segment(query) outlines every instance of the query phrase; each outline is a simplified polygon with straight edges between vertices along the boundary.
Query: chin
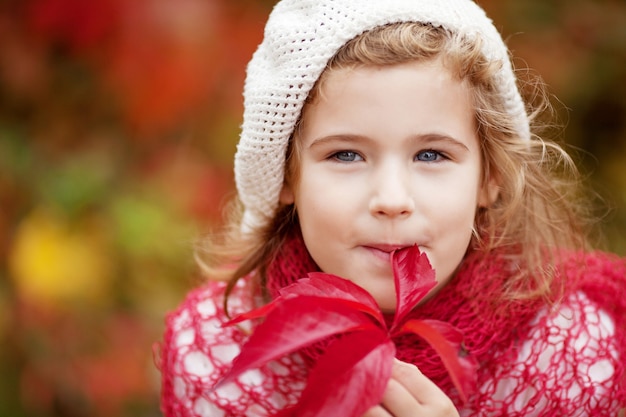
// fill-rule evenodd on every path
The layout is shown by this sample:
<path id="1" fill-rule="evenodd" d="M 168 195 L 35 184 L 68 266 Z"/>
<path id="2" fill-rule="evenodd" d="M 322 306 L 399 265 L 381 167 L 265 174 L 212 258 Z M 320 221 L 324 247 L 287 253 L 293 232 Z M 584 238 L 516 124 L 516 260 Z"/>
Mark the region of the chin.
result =
<path id="1" fill-rule="evenodd" d="M 382 313 L 386 315 L 391 315 L 395 314 L 395 308 L 386 308 L 380 307 Z"/>
<path id="2" fill-rule="evenodd" d="M 376 300 L 378 305 L 380 309 L 383 313 L 395 313 L 396 309 L 396 301 L 394 297 L 393 301 L 384 300 L 384 301 L 380 300 Z"/>

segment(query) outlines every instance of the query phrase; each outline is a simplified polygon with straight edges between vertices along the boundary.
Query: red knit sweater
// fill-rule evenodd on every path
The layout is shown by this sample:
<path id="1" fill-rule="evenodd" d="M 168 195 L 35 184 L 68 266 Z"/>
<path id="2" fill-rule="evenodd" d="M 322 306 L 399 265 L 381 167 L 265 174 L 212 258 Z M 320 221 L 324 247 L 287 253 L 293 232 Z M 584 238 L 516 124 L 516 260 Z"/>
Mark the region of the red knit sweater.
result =
<path id="1" fill-rule="evenodd" d="M 480 362 L 478 375 L 479 389 L 462 408 L 447 373 L 436 353 L 417 337 L 405 336 L 395 341 L 399 359 L 415 364 L 457 403 L 462 416 L 615 416 L 626 407 L 626 261 L 614 256 L 597 252 L 587 254 L 573 253 L 565 256 L 557 284 L 562 284 L 566 293 L 560 302 L 550 307 L 539 300 L 493 304 L 510 274 L 510 262 L 498 256 L 484 257 L 474 256 L 465 260 L 459 273 L 437 296 L 415 310 L 412 315 L 417 318 L 430 318 L 449 322 L 464 332 L 466 346 Z M 252 330 L 251 326 L 220 328 L 226 319 L 222 306 L 225 284 L 212 282 L 191 292 L 179 308 L 169 316 L 160 359 L 162 378 L 162 409 L 165 416 L 270 416 L 286 406 L 296 403 L 305 383 L 308 361 L 300 354 L 294 354 L 242 375 L 234 382 L 212 391 L 213 385 L 225 372 Z M 299 278 L 315 268 L 302 245 L 297 243 L 289 246 L 270 269 L 269 293 Z M 252 293 L 251 276 L 241 280 L 231 295 L 229 306 L 232 315 L 251 310 L 262 301 Z"/>

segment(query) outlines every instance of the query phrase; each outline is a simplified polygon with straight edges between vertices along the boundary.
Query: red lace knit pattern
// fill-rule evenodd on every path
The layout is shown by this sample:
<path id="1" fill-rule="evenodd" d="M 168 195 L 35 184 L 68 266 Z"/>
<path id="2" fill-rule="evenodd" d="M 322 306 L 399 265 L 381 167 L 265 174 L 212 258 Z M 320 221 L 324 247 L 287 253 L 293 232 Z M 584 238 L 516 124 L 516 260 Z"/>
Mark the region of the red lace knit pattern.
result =
<path id="1" fill-rule="evenodd" d="M 293 355 L 271 363 L 259 369 L 246 372 L 235 381 L 213 390 L 214 385 L 228 370 L 233 359 L 237 356 L 252 328 L 247 322 L 241 326 L 221 328 L 221 324 L 228 320 L 222 306 L 225 284 L 220 282 L 213 282 L 190 293 L 183 304 L 175 312 L 168 316 L 165 336 L 161 351 L 162 395 L 162 411 L 166 417 L 270 416 L 286 406 L 295 404 L 305 382 L 306 370 L 299 356 Z M 253 297 L 242 279 L 233 292 L 229 308 L 230 313 L 234 315 L 250 310 L 254 307 Z"/>
<path id="2" fill-rule="evenodd" d="M 469 259 L 455 279 L 430 301 L 413 312 L 414 316 L 448 321 L 465 332 L 467 348 L 480 360 L 479 389 L 462 408 L 453 386 L 438 357 L 430 347 L 414 336 L 396 339 L 399 359 L 415 364 L 456 401 L 462 416 L 616 416 L 626 405 L 626 266 L 624 260 L 598 253 L 584 256 L 573 254 L 564 261 L 567 293 L 562 302 L 551 308 L 537 301 L 510 303 L 493 308 L 494 295 L 500 291 L 509 271 L 508 263 L 500 259 Z M 162 408 L 165 416 L 268 416 L 296 401 L 305 383 L 306 367 L 300 355 L 293 355 L 241 376 L 236 382 L 213 391 L 212 386 L 226 371 L 249 334 L 250 328 L 220 328 L 225 318 L 221 307 L 224 284 L 212 283 L 191 293 L 178 310 L 169 316 L 161 355 L 161 368 L 163 381 Z M 270 291 L 293 281 L 315 266 L 296 243 L 271 268 Z M 233 292 L 229 306 L 234 314 L 251 309 L 255 303 L 247 287 L 248 277 Z"/>
<path id="3" fill-rule="evenodd" d="M 481 365 L 479 376 L 480 391 L 472 400 L 465 415 L 488 416 L 615 416 L 626 407 L 626 298 L 626 261 L 603 253 L 564 255 L 562 272 L 557 283 L 565 285 L 565 297 L 562 302 L 550 308 L 539 303 L 514 303 L 495 310 L 486 309 L 486 294 L 497 289 L 506 278 L 505 262 L 498 260 L 487 262 L 477 259 L 471 261 L 459 276 L 455 290 L 464 294 L 464 301 L 449 305 L 447 317 L 465 330 L 469 350 L 478 355 Z M 451 302 L 457 297 L 446 290 L 446 296 L 436 300 L 440 303 Z M 471 283 L 470 276 L 477 278 L 482 275 L 491 282 L 480 279 Z M 456 308 L 457 314 L 451 313 Z"/>

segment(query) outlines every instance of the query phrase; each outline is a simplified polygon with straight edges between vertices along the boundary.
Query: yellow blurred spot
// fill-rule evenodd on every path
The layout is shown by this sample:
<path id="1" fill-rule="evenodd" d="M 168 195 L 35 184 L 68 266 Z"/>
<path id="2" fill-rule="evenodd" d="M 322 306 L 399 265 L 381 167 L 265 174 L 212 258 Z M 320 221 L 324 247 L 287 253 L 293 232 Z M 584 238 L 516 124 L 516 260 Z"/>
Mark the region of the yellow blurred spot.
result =
<path id="1" fill-rule="evenodd" d="M 24 297 L 34 301 L 60 303 L 71 301 L 94 301 L 106 295 L 111 276 L 112 268 L 106 253 L 103 229 L 98 223 L 94 222 L 76 225 L 70 224 L 61 217 L 43 210 L 34 212 L 22 221 L 17 230 L 15 240 L 9 255 L 10 266 L 17 290 Z"/>

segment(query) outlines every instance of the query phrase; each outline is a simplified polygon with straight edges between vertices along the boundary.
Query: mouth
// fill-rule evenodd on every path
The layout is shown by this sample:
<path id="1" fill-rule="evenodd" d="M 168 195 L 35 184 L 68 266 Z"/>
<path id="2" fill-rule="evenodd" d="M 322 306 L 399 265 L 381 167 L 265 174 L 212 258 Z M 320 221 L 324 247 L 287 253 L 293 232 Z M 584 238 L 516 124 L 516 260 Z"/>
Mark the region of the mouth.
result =
<path id="1" fill-rule="evenodd" d="M 364 245 L 366 248 L 371 249 L 375 249 L 384 252 L 390 253 L 396 250 L 400 249 L 405 248 L 413 245 L 402 245 L 404 244 L 396 245 L 385 245 L 373 244 L 371 245 Z"/>
<path id="2" fill-rule="evenodd" d="M 415 243 L 411 243 L 407 244 L 369 244 L 363 245 L 365 248 L 372 249 L 388 253 L 408 247 L 415 245 L 413 244 Z"/>
<path id="3" fill-rule="evenodd" d="M 366 244 L 361 246 L 377 258 L 390 262 L 390 257 L 392 252 L 401 249 L 415 245 L 412 243 L 408 244 Z"/>

